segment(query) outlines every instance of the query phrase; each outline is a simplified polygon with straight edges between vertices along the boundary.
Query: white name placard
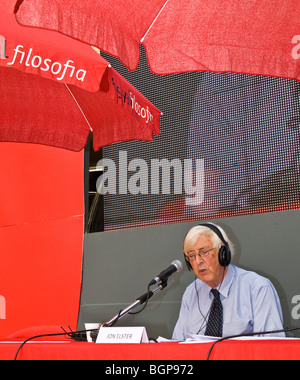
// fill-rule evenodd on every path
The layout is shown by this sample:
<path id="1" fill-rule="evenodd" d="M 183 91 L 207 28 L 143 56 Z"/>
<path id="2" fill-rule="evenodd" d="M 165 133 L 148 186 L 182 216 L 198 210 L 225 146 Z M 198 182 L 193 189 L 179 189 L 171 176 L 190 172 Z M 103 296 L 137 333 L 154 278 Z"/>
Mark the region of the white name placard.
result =
<path id="1" fill-rule="evenodd" d="M 145 327 L 101 327 L 95 343 L 148 343 L 149 341 Z"/>

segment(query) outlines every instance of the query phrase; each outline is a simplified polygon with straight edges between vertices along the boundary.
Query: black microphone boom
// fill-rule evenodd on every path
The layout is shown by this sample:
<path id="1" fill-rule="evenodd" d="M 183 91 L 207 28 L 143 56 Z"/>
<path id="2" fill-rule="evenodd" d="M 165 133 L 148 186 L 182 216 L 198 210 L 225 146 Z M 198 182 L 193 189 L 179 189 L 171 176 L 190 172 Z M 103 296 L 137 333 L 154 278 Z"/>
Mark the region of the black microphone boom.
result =
<path id="1" fill-rule="evenodd" d="M 175 272 L 180 272 L 182 269 L 182 263 L 178 260 L 174 260 L 168 268 L 163 271 L 157 276 L 153 279 L 151 281 L 148 286 L 154 285 L 155 284 L 160 281 L 163 282 L 165 282 L 169 276 L 173 274 Z"/>

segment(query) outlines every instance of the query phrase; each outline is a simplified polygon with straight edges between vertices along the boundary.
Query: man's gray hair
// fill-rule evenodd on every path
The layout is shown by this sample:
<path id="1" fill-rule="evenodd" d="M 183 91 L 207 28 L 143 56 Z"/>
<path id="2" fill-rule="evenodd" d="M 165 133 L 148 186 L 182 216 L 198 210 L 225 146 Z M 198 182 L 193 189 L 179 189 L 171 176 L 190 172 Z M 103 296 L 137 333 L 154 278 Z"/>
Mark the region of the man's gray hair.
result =
<path id="1" fill-rule="evenodd" d="M 211 237 L 215 248 L 220 249 L 220 247 L 224 245 L 220 238 L 218 236 L 213 230 L 206 226 L 201 225 L 197 225 L 197 226 L 192 227 L 188 232 L 185 237 L 183 245 L 183 251 L 186 255 L 188 251 L 189 251 L 191 246 L 193 246 L 201 234 L 203 234 L 207 235 Z M 231 253 L 232 257 L 234 254 L 234 248 L 232 243 L 229 239 L 226 232 L 219 226 L 215 224 L 211 223 L 210 223 L 219 229 L 225 241 L 228 243 Z"/>

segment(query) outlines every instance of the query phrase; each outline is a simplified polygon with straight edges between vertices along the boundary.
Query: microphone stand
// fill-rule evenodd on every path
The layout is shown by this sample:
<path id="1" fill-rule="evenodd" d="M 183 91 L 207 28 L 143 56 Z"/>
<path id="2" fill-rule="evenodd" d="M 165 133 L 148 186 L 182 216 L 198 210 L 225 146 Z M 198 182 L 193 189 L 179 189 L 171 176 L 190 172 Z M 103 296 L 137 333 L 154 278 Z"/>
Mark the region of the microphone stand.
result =
<path id="1" fill-rule="evenodd" d="M 167 280 L 165 280 L 165 281 L 159 284 L 157 288 L 152 291 L 148 291 L 148 292 L 139 297 L 132 303 L 113 317 L 101 325 L 100 328 L 93 331 L 90 334 L 93 341 L 94 342 L 95 342 L 101 327 L 110 327 L 114 325 L 118 320 L 122 318 L 129 313 L 138 306 L 141 305 L 147 301 L 155 294 L 159 291 L 163 290 L 167 285 Z"/>

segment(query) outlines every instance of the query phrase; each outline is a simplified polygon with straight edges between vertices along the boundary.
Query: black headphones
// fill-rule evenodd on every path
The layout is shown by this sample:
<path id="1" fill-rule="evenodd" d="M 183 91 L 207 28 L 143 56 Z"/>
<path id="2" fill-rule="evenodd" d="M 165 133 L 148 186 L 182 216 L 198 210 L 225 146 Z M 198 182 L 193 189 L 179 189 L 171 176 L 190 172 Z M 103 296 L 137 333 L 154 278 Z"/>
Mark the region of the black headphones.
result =
<path id="1" fill-rule="evenodd" d="M 204 226 L 210 228 L 220 239 L 224 245 L 219 249 L 218 258 L 219 258 L 219 262 L 221 266 L 225 267 L 229 265 L 231 260 L 231 253 L 229 245 L 227 242 L 224 238 L 221 232 L 215 225 L 207 223 L 203 223 L 205 224 L 199 224 L 199 226 Z M 185 254 L 184 253 L 184 257 L 188 270 L 192 270 L 192 267 L 190 263 L 187 259 Z"/>

